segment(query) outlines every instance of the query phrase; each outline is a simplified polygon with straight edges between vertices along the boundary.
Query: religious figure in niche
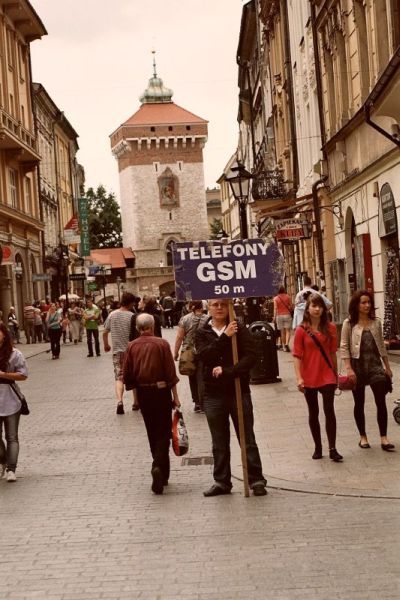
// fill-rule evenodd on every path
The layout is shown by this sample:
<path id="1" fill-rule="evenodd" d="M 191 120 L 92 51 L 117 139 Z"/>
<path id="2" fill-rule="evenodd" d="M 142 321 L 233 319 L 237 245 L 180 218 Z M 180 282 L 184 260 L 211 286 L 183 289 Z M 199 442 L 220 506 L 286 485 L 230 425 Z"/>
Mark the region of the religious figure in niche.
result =
<path id="1" fill-rule="evenodd" d="M 160 196 L 160 206 L 170 208 L 179 205 L 179 184 L 178 177 L 173 174 L 170 168 L 167 168 L 161 175 L 158 179 L 159 190 Z"/>

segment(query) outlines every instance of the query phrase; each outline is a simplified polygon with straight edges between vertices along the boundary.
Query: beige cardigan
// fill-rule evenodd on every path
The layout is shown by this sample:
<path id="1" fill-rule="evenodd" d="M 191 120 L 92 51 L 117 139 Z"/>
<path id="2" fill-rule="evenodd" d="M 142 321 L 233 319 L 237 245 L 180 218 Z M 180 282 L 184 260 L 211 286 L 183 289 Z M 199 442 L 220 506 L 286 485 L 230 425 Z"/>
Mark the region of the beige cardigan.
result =
<path id="1" fill-rule="evenodd" d="M 348 318 L 343 322 L 340 347 L 342 359 L 349 359 L 351 358 L 360 359 L 360 349 L 362 333 L 364 328 L 357 324 L 352 327 L 351 326 Z M 387 353 L 383 338 L 382 325 L 381 320 L 377 318 L 371 321 L 369 327 L 377 346 L 381 358 L 386 357 Z"/>

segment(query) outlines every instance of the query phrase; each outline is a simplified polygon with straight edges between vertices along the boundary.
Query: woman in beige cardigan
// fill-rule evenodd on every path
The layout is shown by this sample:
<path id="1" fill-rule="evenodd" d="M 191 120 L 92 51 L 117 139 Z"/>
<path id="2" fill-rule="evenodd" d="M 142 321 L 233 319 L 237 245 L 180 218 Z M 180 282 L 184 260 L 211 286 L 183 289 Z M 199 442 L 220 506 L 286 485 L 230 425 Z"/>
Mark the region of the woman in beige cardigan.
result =
<path id="1" fill-rule="evenodd" d="M 355 385 L 353 392 L 354 402 L 354 416 L 360 436 L 359 446 L 363 449 L 371 448 L 366 434 L 364 409 L 365 397 L 365 386 L 369 385 L 373 393 L 377 409 L 377 418 L 381 439 L 381 448 L 386 451 L 393 451 L 395 447 L 389 441 L 387 437 L 387 428 L 388 416 L 386 404 L 386 395 L 389 382 L 392 378 L 392 372 L 390 368 L 386 349 L 384 344 L 381 321 L 375 317 L 375 308 L 372 294 L 366 290 L 361 290 L 354 293 L 349 304 L 349 318 L 344 321 L 341 338 L 341 355 L 349 377 Z"/>

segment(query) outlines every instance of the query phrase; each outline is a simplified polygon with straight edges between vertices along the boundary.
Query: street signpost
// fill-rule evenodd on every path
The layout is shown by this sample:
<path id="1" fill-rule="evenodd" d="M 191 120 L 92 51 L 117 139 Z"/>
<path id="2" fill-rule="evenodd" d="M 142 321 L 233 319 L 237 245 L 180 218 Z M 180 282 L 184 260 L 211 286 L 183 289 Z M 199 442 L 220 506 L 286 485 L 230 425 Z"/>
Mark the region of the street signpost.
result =
<path id="1" fill-rule="evenodd" d="M 52 277 L 52 275 L 50 274 L 32 274 L 32 280 L 33 282 L 44 281 L 51 281 Z"/>
<path id="2" fill-rule="evenodd" d="M 181 301 L 224 298 L 229 299 L 229 321 L 235 320 L 232 298 L 275 295 L 282 284 L 284 272 L 284 262 L 283 257 L 276 244 L 260 239 L 238 240 L 227 243 L 216 241 L 185 242 L 175 244 L 173 248 L 173 260 L 177 301 Z M 235 389 L 237 406 L 242 463 L 244 491 L 245 498 L 249 496 L 246 445 L 240 377 L 235 377 Z M 232 338 L 232 350 L 234 366 L 239 362 L 236 333 Z"/>

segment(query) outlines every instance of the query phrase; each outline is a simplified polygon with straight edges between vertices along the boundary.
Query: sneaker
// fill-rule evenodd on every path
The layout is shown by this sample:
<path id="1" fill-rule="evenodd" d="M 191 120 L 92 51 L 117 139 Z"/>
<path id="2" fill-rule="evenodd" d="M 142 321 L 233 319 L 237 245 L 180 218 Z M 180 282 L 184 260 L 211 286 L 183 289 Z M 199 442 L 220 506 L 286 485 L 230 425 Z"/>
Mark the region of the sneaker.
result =
<path id="1" fill-rule="evenodd" d="M 10 482 L 15 482 L 16 480 L 16 476 L 15 472 L 11 471 L 8 471 L 7 474 L 7 481 Z"/>

